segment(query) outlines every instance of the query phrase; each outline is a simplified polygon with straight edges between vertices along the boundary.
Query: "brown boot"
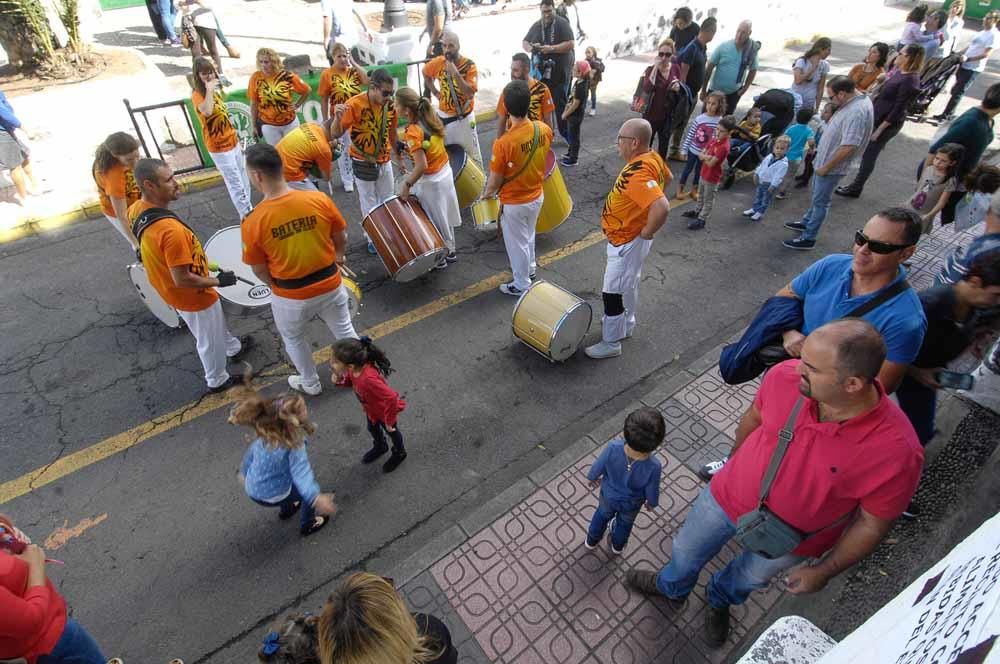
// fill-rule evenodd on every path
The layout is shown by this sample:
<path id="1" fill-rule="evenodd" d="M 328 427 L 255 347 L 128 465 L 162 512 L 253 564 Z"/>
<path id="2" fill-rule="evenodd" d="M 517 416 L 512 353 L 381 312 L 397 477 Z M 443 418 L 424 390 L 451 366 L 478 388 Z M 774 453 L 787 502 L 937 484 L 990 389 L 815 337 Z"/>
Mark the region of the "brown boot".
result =
<path id="1" fill-rule="evenodd" d="M 231 45 L 227 45 L 227 49 L 229 57 L 235 59 L 240 59 L 240 52 L 236 48 Z"/>

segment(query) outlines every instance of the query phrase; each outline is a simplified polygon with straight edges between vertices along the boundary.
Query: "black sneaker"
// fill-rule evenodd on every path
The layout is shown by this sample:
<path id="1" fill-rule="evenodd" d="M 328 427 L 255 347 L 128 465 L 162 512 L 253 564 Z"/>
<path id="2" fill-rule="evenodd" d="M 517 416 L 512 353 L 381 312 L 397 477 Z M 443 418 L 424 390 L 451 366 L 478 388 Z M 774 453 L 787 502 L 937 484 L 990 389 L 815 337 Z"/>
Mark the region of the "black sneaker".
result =
<path id="1" fill-rule="evenodd" d="M 706 224 L 705 220 L 698 218 L 696 218 L 689 221 L 687 225 L 687 230 L 699 230 L 704 228 Z"/>
<path id="2" fill-rule="evenodd" d="M 709 646 L 715 648 L 721 647 L 727 640 L 730 630 L 730 612 L 728 606 L 718 609 L 707 603 L 705 617 L 705 639 Z"/>
<path id="3" fill-rule="evenodd" d="M 390 447 L 384 443 L 381 445 L 375 445 L 363 456 L 362 461 L 363 464 L 369 464 L 373 462 L 388 451 Z"/>
<path id="4" fill-rule="evenodd" d="M 248 352 L 254 348 L 254 341 L 252 337 L 248 335 L 239 337 L 239 339 L 241 346 L 240 350 L 234 355 L 227 358 L 229 361 L 236 362 L 240 361 Z"/>
<path id="5" fill-rule="evenodd" d="M 566 167 L 572 167 L 577 165 L 578 161 L 575 159 L 570 159 L 567 157 L 565 157 L 560 160 L 560 164 Z"/>
<path id="6" fill-rule="evenodd" d="M 794 239 L 782 241 L 783 246 L 790 249 L 801 250 L 812 250 L 816 244 L 814 240 L 808 240 L 800 237 Z"/>
<path id="7" fill-rule="evenodd" d="M 921 511 L 918 504 L 912 499 L 906 509 L 902 512 L 901 516 L 907 519 L 915 519 L 920 516 Z"/>
<path id="8" fill-rule="evenodd" d="M 449 263 L 453 263 L 457 261 L 458 257 L 456 253 L 454 252 L 450 252 L 445 256 L 445 260 Z"/>
<path id="9" fill-rule="evenodd" d="M 790 221 L 783 224 L 784 228 L 795 231 L 802 232 L 806 230 L 806 225 L 802 222 Z"/>
<path id="10" fill-rule="evenodd" d="M 405 450 L 399 453 L 394 451 L 388 460 L 383 464 L 382 469 L 384 473 L 391 473 L 406 459 L 407 455 Z"/>
<path id="11" fill-rule="evenodd" d="M 855 188 L 848 185 L 849 186 L 840 186 L 835 189 L 834 193 L 840 196 L 851 198 L 859 198 L 862 192 L 860 189 Z"/>
<path id="12" fill-rule="evenodd" d="M 696 219 L 698 215 L 698 211 L 695 209 L 684 211 L 681 216 L 691 219 Z"/>
<path id="13" fill-rule="evenodd" d="M 660 592 L 656 584 L 657 573 L 652 571 L 629 569 L 626 573 L 625 581 L 628 586 L 645 595 L 662 598 L 671 609 L 675 610 L 679 610 L 683 608 L 687 601 L 687 596 L 679 598 L 675 598 L 664 595 Z"/>
<path id="14" fill-rule="evenodd" d="M 230 374 L 228 379 L 222 384 L 212 388 L 208 388 L 207 392 L 214 394 L 220 393 L 230 389 L 244 384 L 245 377 L 245 373 L 250 373 L 249 370 L 245 372 L 235 372 Z"/>

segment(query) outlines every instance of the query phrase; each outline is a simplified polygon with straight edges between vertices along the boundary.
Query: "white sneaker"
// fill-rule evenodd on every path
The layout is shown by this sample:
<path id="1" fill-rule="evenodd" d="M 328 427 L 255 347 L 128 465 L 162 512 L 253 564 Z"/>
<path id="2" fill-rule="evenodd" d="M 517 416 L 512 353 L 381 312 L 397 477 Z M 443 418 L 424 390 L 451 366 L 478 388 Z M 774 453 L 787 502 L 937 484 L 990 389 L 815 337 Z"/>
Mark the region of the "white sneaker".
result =
<path id="1" fill-rule="evenodd" d="M 759 221 L 763 218 L 763 214 L 759 212 L 757 212 L 752 215 L 751 215 L 750 219 L 755 222 Z"/>
<path id="2" fill-rule="evenodd" d="M 355 189 L 353 183 L 344 183 L 343 186 L 343 190 L 348 193 L 353 193 Z"/>
<path id="3" fill-rule="evenodd" d="M 714 475 L 721 471 L 728 459 L 728 455 L 721 460 L 707 463 L 698 470 L 697 474 L 703 481 L 710 482 Z"/>
<path id="4" fill-rule="evenodd" d="M 749 208 L 751 209 L 743 210 L 742 215 L 746 217 L 750 217 L 757 213 L 756 212 L 754 208 Z"/>
<path id="5" fill-rule="evenodd" d="M 603 359 L 620 356 L 622 353 L 621 342 L 609 343 L 602 340 L 596 344 L 586 347 L 584 351 L 587 356 L 594 359 Z"/>
<path id="6" fill-rule="evenodd" d="M 288 377 L 288 384 L 293 389 L 311 396 L 319 395 L 322 391 L 322 386 L 320 382 L 313 386 L 306 385 L 300 375 L 292 375 Z"/>
<path id="7" fill-rule="evenodd" d="M 587 115 L 591 117 L 595 116 L 596 114 L 596 109 L 591 108 L 591 109 L 588 110 Z"/>
<path id="8" fill-rule="evenodd" d="M 499 291 L 505 294 L 511 296 L 519 297 L 524 291 L 516 287 L 513 282 L 510 282 L 499 285 Z"/>

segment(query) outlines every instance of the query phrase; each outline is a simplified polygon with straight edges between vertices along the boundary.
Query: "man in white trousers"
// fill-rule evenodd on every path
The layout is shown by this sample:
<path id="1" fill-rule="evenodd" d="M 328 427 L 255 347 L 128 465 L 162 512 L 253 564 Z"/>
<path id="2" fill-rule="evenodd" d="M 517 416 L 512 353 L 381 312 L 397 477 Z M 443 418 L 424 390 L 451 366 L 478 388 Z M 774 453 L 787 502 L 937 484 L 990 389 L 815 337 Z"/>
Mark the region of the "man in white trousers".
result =
<path id="1" fill-rule="evenodd" d="M 586 348 L 585 353 L 591 358 L 602 359 L 622 355 L 621 341 L 631 336 L 635 327 L 642 263 L 650 251 L 654 235 L 666 222 L 670 206 L 664 191 L 672 179 L 672 174 L 663 159 L 649 148 L 652 131 L 650 124 L 645 119 L 633 118 L 623 124 L 617 135 L 617 150 L 626 163 L 606 199 L 602 214 L 602 230 L 608 239 L 606 267 L 602 291 L 604 310 L 601 341 Z"/>
<path id="2" fill-rule="evenodd" d="M 244 371 L 228 373 L 227 360 L 236 361 L 251 348 L 251 337 L 236 338 L 229 331 L 215 287 L 224 287 L 236 284 L 236 277 L 232 271 L 219 271 L 216 277 L 211 277 L 204 251 L 198 238 L 167 206 L 179 197 L 180 188 L 169 165 L 158 159 L 140 159 L 134 169 L 134 176 L 143 196 L 128 208 L 128 217 L 139 243 L 140 258 L 152 286 L 168 305 L 174 308 L 196 340 L 196 347 L 204 372 L 209 392 L 216 393 L 242 383 L 245 373 L 251 373 L 251 367 L 245 363 Z"/>
<path id="3" fill-rule="evenodd" d="M 438 114 L 445 126 L 445 143 L 461 145 L 468 155 L 482 168 L 483 162 L 474 116 L 475 96 L 478 89 L 478 72 L 475 62 L 460 54 L 460 40 L 452 30 L 445 30 L 442 39 L 444 53 L 433 58 L 424 65 L 423 72 L 426 89 L 438 99 Z"/>
<path id="4" fill-rule="evenodd" d="M 553 131 L 544 122 L 527 120 L 531 97 L 528 84 L 524 81 L 511 81 L 503 91 L 504 101 L 511 120 L 510 128 L 504 135 L 494 141 L 489 176 L 483 196 L 487 198 L 498 195 L 503 206 L 500 221 L 505 247 L 512 267 L 513 281 L 499 285 L 500 292 L 517 297 L 529 288 L 533 276 L 535 256 L 535 228 L 544 197 L 542 192 L 545 169 L 545 158 L 551 146 Z"/>
<path id="5" fill-rule="evenodd" d="M 243 260 L 262 281 L 270 285 L 272 290 L 272 314 L 286 350 L 298 373 L 288 377 L 289 387 L 309 395 L 320 395 L 322 387 L 305 329 L 308 322 L 319 315 L 337 339 L 358 338 L 350 317 L 347 291 L 343 286 L 339 267 L 344 261 L 347 239 L 345 219 L 328 196 L 317 191 L 299 191 L 290 189 L 284 179 L 281 157 L 273 146 L 258 144 L 247 149 L 247 170 L 252 184 L 265 197 L 242 224 Z"/>

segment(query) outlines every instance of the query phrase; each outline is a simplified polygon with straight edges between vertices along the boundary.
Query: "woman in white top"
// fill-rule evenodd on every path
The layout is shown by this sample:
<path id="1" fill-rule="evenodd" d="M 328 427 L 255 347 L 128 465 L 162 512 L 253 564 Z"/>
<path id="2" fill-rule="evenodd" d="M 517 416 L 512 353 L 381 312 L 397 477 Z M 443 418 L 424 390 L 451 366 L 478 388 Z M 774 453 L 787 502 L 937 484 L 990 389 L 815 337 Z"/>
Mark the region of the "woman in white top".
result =
<path id="1" fill-rule="evenodd" d="M 826 59 L 830 54 L 832 44 L 830 38 L 820 37 L 802 57 L 795 61 L 793 68 L 793 84 L 790 90 L 802 97 L 802 107 L 816 109 L 817 99 L 822 99 L 825 90 L 827 74 L 830 70 L 830 66 Z"/>
<path id="2" fill-rule="evenodd" d="M 962 55 L 962 63 L 956 73 L 955 82 L 950 92 L 951 96 L 943 112 L 934 118 L 938 120 L 947 120 L 953 118 L 956 107 L 979 73 L 983 71 L 987 60 L 995 46 L 998 34 L 996 27 L 1000 19 L 1000 11 L 992 10 L 985 15 L 982 22 L 983 30 L 976 34 L 967 47 L 956 52 Z"/>
<path id="3" fill-rule="evenodd" d="M 186 21 L 190 21 L 195 30 L 195 35 L 188 35 L 191 40 L 190 47 L 194 57 L 209 56 L 214 63 L 218 74 L 223 85 L 228 85 L 228 80 L 222 75 L 222 66 L 216 36 L 217 21 L 211 9 L 201 0 L 178 0 L 178 5 L 182 11 L 181 22 L 182 31 Z"/>
<path id="4" fill-rule="evenodd" d="M 964 17 L 965 7 L 964 0 L 955 0 L 949 8 L 945 28 L 945 41 L 943 46 L 944 52 L 950 54 L 956 51 L 958 39 L 964 28 Z"/>

